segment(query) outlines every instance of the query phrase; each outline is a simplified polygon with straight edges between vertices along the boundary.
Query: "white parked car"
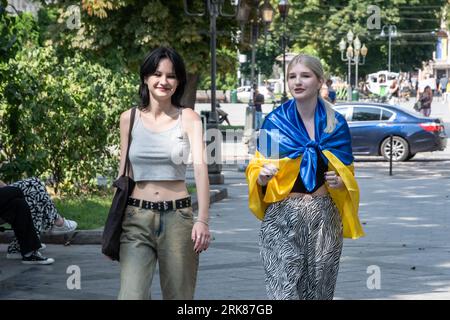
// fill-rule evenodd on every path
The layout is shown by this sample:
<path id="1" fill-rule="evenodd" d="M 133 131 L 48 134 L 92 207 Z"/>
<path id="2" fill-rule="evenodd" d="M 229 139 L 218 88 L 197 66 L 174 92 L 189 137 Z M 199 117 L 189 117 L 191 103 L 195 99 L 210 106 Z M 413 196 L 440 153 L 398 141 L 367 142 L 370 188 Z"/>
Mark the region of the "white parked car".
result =
<path id="1" fill-rule="evenodd" d="M 237 88 L 237 97 L 240 102 L 248 102 L 250 99 L 252 93 L 251 90 L 251 86 L 245 86 Z M 259 92 L 264 95 L 264 97 L 265 103 L 269 103 L 275 100 L 274 94 L 267 89 L 267 88 L 263 86 L 259 86 L 258 89 Z"/>

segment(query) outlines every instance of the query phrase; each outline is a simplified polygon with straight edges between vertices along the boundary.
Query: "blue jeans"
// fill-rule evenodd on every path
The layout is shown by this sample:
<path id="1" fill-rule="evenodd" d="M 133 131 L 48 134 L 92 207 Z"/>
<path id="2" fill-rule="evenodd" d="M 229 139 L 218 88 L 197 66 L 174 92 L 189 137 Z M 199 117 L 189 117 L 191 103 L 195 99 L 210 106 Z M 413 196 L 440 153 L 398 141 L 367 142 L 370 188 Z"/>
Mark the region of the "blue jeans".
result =
<path id="1" fill-rule="evenodd" d="M 190 239 L 193 226 L 193 211 L 191 207 L 162 212 L 130 206 L 126 210 L 122 225 L 123 231 L 121 237 L 120 254 L 121 284 L 118 298 L 122 300 L 144 300 L 150 298 L 150 289 L 157 260 L 159 261 L 159 269 L 160 281 L 163 299 L 192 300 L 194 296 L 199 257 L 194 250 L 194 242 Z"/>
<path id="2" fill-rule="evenodd" d="M 262 124 L 262 112 L 260 112 L 256 111 L 255 114 L 255 129 L 257 130 L 261 128 Z"/>

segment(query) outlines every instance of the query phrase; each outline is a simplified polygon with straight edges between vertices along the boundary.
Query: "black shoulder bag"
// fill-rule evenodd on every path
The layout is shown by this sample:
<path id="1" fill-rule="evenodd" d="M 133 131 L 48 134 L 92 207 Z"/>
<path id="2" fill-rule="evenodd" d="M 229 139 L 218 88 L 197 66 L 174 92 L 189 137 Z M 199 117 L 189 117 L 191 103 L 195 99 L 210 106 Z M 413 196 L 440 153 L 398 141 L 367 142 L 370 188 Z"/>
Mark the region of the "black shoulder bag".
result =
<path id="1" fill-rule="evenodd" d="M 114 260 L 120 261 L 119 249 L 120 251 L 120 238 L 122 231 L 122 222 L 128 199 L 134 188 L 135 182 L 129 175 L 130 162 L 129 159 L 129 151 L 131 143 L 131 133 L 135 118 L 136 108 L 134 107 L 131 112 L 129 132 L 128 135 L 128 144 L 126 153 L 126 157 L 124 169 L 120 177 L 113 182 L 113 186 L 117 188 L 115 193 L 113 199 L 105 225 L 102 238 L 102 253 Z"/>

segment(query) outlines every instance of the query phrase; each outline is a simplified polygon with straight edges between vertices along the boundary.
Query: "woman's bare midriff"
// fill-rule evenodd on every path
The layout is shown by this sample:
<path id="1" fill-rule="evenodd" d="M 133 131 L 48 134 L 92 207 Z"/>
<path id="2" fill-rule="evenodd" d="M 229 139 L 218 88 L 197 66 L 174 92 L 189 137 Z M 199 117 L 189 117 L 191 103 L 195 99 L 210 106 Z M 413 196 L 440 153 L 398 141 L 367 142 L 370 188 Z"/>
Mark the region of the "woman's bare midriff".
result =
<path id="1" fill-rule="evenodd" d="M 328 192 L 326 187 L 325 184 L 320 187 L 313 193 L 312 194 L 308 193 L 302 193 L 294 192 L 289 194 L 288 197 L 302 197 L 306 195 L 313 196 L 319 196 L 327 194 Z"/>
<path id="2" fill-rule="evenodd" d="M 175 181 L 153 181 L 137 182 L 132 194 L 131 197 L 138 199 L 150 201 L 154 202 L 174 200 L 182 198 L 189 196 L 186 185 L 185 181 L 181 180 Z"/>

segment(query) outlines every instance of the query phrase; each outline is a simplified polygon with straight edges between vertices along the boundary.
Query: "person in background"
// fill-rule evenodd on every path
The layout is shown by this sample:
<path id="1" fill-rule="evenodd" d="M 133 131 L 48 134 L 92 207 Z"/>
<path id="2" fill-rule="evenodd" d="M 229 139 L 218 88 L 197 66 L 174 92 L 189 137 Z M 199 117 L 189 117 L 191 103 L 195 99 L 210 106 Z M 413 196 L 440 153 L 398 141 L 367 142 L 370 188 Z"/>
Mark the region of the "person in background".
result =
<path id="1" fill-rule="evenodd" d="M 388 101 L 392 104 L 396 104 L 394 103 L 398 102 L 399 92 L 399 85 L 397 79 L 394 79 L 391 84 L 389 88 L 389 97 L 388 97 L 390 101 Z"/>
<path id="2" fill-rule="evenodd" d="M 449 81 L 446 87 L 446 91 L 444 97 L 444 101 L 446 102 L 450 100 L 449 98 L 450 92 L 450 83 Z"/>
<path id="3" fill-rule="evenodd" d="M 420 103 L 420 110 L 419 110 L 424 116 L 429 117 L 431 113 L 431 104 L 433 100 L 433 95 L 432 90 L 430 86 L 426 86 L 423 93 L 421 94 L 419 99 Z"/>
<path id="4" fill-rule="evenodd" d="M 327 86 L 324 82 L 324 85 L 323 83 L 320 89 L 320 93 L 319 94 L 322 99 L 326 101 L 330 102 L 329 93 L 329 91 Z"/>
<path id="5" fill-rule="evenodd" d="M 34 228 L 30 209 L 21 190 L 19 188 L 11 186 L 2 186 L 0 189 L 0 219 L 2 223 L 6 222 L 10 224 L 20 246 L 20 256 L 23 264 L 33 264 L 46 265 L 54 263 L 54 259 L 45 257 L 38 251 L 42 246 L 38 236 L 37 232 Z"/>
<path id="6" fill-rule="evenodd" d="M 230 126 L 231 124 L 228 118 L 228 113 L 224 111 L 219 103 L 216 103 L 216 110 L 218 114 L 219 118 L 218 120 L 220 125 L 224 121 Z"/>
<path id="7" fill-rule="evenodd" d="M 336 102 L 336 96 L 337 96 L 336 92 L 332 86 L 333 82 L 331 79 L 328 79 L 326 82 L 326 84 L 328 88 L 328 100 L 333 104 L 337 103 Z"/>
<path id="8" fill-rule="evenodd" d="M 255 88 L 254 91 L 254 96 L 255 116 L 255 130 L 259 130 L 262 124 L 262 104 L 264 104 L 264 95 L 259 92 L 258 88 Z"/>
<path id="9" fill-rule="evenodd" d="M 34 228 L 39 238 L 41 233 L 46 233 L 56 235 L 69 233 L 75 231 L 77 227 L 77 223 L 72 220 L 66 219 L 60 215 L 47 191 L 44 183 L 38 177 L 35 177 L 17 181 L 9 185 L 10 186 L 20 189 L 31 213 Z M 6 258 L 9 259 L 22 259 L 20 244 L 19 239 L 14 239 L 8 246 Z M 7 185 L 2 181 L 0 179 L 0 187 L 4 187 Z M 45 249 L 45 244 L 42 244 L 41 250 Z"/>
<path id="10" fill-rule="evenodd" d="M 449 80 L 448 78 L 445 74 L 439 81 L 439 85 L 440 91 L 442 95 L 443 100 L 446 100 L 447 84 L 448 86 Z"/>

